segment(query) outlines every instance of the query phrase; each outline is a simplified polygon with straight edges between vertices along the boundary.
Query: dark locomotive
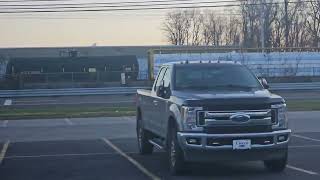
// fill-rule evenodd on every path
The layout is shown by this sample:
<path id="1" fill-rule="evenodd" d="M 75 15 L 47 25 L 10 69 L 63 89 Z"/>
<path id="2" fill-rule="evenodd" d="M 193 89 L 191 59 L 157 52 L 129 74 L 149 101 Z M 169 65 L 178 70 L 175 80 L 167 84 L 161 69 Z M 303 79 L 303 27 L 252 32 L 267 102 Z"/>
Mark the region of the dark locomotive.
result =
<path id="1" fill-rule="evenodd" d="M 128 56 L 108 56 L 86 57 L 47 57 L 25 58 L 13 58 L 9 60 L 6 70 L 6 78 L 5 82 L 1 82 L 2 86 L 13 86 L 17 87 L 22 80 L 25 83 L 46 83 L 48 80 L 58 82 L 90 82 L 94 81 L 105 82 L 121 82 L 121 73 L 125 73 L 127 79 L 133 80 L 137 80 L 139 71 L 139 65 L 136 56 L 126 55 Z"/>

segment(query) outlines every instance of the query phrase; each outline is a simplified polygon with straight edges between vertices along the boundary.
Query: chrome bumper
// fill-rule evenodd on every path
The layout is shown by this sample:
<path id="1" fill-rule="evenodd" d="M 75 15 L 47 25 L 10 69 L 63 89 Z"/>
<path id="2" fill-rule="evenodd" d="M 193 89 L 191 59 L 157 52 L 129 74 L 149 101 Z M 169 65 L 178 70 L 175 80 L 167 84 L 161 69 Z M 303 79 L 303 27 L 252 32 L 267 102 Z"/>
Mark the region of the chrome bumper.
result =
<path id="1" fill-rule="evenodd" d="M 194 133 L 188 133 L 178 132 L 177 135 L 180 146 L 184 153 L 185 159 L 186 161 L 197 162 L 229 161 L 248 161 L 263 160 L 278 159 L 286 155 L 289 141 L 290 139 L 291 130 L 281 130 L 265 133 L 255 133 L 233 134 L 216 134 Z M 273 142 L 269 144 L 265 145 L 257 144 L 252 144 L 251 149 L 245 150 L 233 150 L 233 144 L 227 145 L 216 146 L 208 145 L 208 140 L 214 138 L 221 138 L 252 139 L 258 137 L 273 137 Z M 199 145 L 191 144 L 187 143 L 187 138 L 199 138 L 200 140 Z M 287 135 L 287 140 L 282 142 L 278 142 L 278 136 L 282 135 Z"/>
<path id="2" fill-rule="evenodd" d="M 216 134 L 194 133 L 187 133 L 179 132 L 177 133 L 178 137 L 178 140 L 182 149 L 224 149 L 228 150 L 229 149 L 233 149 L 233 145 L 212 146 L 207 145 L 207 140 L 210 138 L 246 138 L 248 139 L 258 137 L 267 137 L 273 136 L 273 143 L 271 144 L 264 145 L 256 144 L 252 144 L 251 147 L 252 149 L 272 147 L 282 146 L 288 144 L 288 143 L 290 139 L 291 130 L 289 129 L 287 130 L 283 130 L 264 133 L 252 133 L 230 134 Z M 188 144 L 187 139 L 188 138 L 200 138 L 201 140 L 201 144 L 197 145 L 193 144 Z M 288 139 L 287 140 L 282 142 L 278 142 L 277 137 L 280 135 L 288 135 Z"/>

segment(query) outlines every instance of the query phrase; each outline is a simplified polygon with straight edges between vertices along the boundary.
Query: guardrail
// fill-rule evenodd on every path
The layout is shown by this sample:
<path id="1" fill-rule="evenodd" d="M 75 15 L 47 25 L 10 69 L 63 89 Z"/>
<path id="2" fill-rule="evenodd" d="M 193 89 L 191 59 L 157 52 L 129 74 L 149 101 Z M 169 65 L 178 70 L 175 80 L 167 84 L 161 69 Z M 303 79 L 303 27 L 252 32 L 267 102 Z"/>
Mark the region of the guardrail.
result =
<path id="1" fill-rule="evenodd" d="M 130 95 L 135 94 L 137 89 L 145 89 L 149 87 L 109 87 L 107 88 L 81 88 L 59 89 L 37 89 L 15 90 L 0 90 L 0 98 L 26 97 L 40 97 L 61 96 L 71 96 L 94 95 Z M 320 82 L 318 83 L 274 83 L 270 84 L 270 90 L 280 91 L 289 90 L 320 90 Z"/>
<path id="2" fill-rule="evenodd" d="M 320 90 L 320 82 L 313 82 L 311 83 L 274 83 L 270 84 L 270 90 L 274 90 L 278 91 L 283 90 Z"/>
<path id="3" fill-rule="evenodd" d="M 81 88 L 59 89 L 38 89 L 16 90 L 0 90 L 0 98 L 19 97 L 41 97 L 60 96 L 72 96 L 93 95 L 121 95 L 132 94 L 136 93 L 137 89 L 143 89 L 147 87 L 109 87 L 107 88 Z"/>

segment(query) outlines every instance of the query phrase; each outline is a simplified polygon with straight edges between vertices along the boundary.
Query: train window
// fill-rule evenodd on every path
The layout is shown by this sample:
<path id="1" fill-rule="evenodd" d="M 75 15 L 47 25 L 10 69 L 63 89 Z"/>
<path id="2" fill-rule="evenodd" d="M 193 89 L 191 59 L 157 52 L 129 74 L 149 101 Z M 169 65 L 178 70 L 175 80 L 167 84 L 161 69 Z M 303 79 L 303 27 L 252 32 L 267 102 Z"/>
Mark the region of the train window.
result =
<path id="1" fill-rule="evenodd" d="M 91 73 L 93 73 L 97 72 L 96 68 L 90 68 L 87 70 Z"/>

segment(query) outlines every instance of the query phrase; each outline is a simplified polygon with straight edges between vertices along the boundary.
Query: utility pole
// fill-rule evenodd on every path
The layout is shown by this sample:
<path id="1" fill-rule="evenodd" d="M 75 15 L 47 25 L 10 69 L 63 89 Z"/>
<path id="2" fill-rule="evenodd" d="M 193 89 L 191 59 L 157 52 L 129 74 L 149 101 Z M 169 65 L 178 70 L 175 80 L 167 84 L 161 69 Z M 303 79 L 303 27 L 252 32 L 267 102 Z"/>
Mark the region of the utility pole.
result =
<path id="1" fill-rule="evenodd" d="M 289 29 L 288 14 L 288 0 L 284 0 L 285 10 L 285 47 L 287 48 L 289 45 L 288 39 L 289 37 Z"/>
<path id="2" fill-rule="evenodd" d="M 265 0 L 262 0 L 261 5 L 261 11 L 260 16 L 261 14 L 260 18 L 261 24 L 261 44 L 262 52 L 264 52 L 265 44 L 265 16 L 264 18 L 265 14 Z"/>

